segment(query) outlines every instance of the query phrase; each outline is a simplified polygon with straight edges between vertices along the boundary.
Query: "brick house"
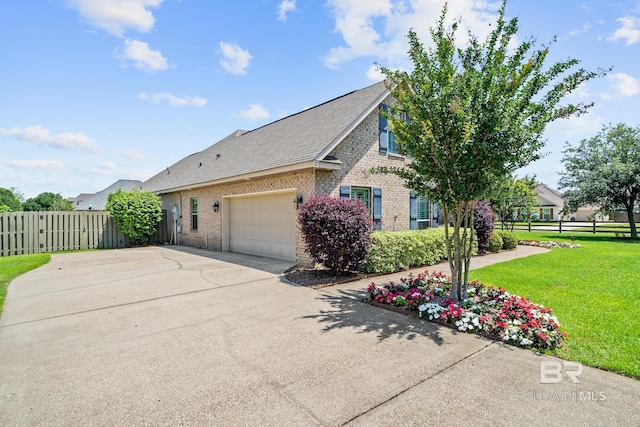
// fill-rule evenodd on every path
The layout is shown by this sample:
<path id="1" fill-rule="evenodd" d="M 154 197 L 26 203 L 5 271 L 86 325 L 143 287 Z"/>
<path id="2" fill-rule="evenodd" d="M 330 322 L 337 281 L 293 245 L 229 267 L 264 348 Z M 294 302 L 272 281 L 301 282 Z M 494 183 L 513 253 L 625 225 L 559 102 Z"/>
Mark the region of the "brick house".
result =
<path id="1" fill-rule="evenodd" d="M 380 112 L 391 100 L 383 81 L 276 121 L 251 131 L 237 131 L 202 151 L 186 157 L 143 183 L 141 188 L 158 193 L 171 221 L 173 211 L 177 219 L 168 234 L 174 243 L 220 251 L 232 251 L 295 261 L 299 264 L 309 263 L 296 222 L 296 210 L 300 203 L 313 195 L 325 195 L 362 200 L 369 209 L 377 229 L 399 230 L 429 227 L 431 204 L 423 197 L 416 197 L 395 175 L 371 174 L 370 169 L 376 166 L 402 166 L 408 161 L 398 150 L 393 136 Z"/>

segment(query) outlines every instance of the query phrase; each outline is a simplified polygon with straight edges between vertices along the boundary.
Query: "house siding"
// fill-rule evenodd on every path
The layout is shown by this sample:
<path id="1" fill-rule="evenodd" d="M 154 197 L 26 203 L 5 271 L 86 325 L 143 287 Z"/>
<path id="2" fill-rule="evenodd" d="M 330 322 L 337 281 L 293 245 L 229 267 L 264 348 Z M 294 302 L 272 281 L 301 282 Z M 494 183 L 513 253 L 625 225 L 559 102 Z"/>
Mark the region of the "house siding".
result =
<path id="1" fill-rule="evenodd" d="M 401 179 L 391 174 L 371 174 L 370 169 L 379 166 L 404 166 L 407 162 L 406 157 L 380 152 L 379 147 L 379 115 L 377 107 L 355 127 L 329 154 L 338 158 L 342 165 L 340 170 L 309 169 L 304 171 L 286 173 L 227 184 L 213 185 L 196 189 L 162 194 L 163 208 L 170 212 L 174 205 L 179 207 L 181 231 L 178 235 L 179 244 L 219 251 L 223 250 L 224 207 L 225 197 L 294 189 L 305 200 L 314 195 L 328 195 L 339 198 L 340 185 L 382 189 L 382 230 L 401 230 L 410 229 L 410 191 L 405 187 Z M 298 226 L 296 241 L 296 264 L 306 266 L 312 266 L 313 262 L 305 251 L 305 245 Z M 198 229 L 193 231 L 191 222 L 190 201 L 194 198 L 198 198 Z M 220 205 L 220 211 L 214 212 L 212 206 L 217 201 Z M 173 234 L 173 224 L 170 220 L 169 229 L 169 237 Z"/>
<path id="2" fill-rule="evenodd" d="M 296 189 L 297 193 L 306 199 L 315 193 L 314 173 L 311 169 L 307 171 L 277 175 L 258 179 L 228 184 L 210 186 L 188 191 L 175 192 L 162 195 L 162 207 L 170 212 L 173 206 L 178 206 L 180 217 L 178 224 L 182 226 L 182 231 L 178 236 L 180 245 L 202 248 L 217 251 L 222 251 L 223 209 L 224 197 L 229 196 L 278 191 L 288 189 Z M 190 206 L 190 202 L 192 198 L 197 198 L 199 207 L 198 218 L 198 230 L 192 230 Z M 307 256 L 304 251 L 304 243 L 298 230 L 296 256 L 299 264 L 308 264 Z M 213 205 L 216 201 L 221 205 L 218 212 L 213 212 Z M 168 233 L 171 237 L 173 225 L 170 220 Z"/>
<path id="3" fill-rule="evenodd" d="M 405 187 L 403 180 L 393 174 L 375 174 L 370 172 L 371 168 L 382 166 L 404 166 L 407 162 L 406 157 L 380 152 L 378 140 L 379 136 L 378 113 L 377 108 L 361 122 L 330 154 L 337 157 L 342 163 L 342 169 L 338 171 L 317 171 L 316 194 L 340 197 L 340 185 L 347 185 L 357 187 L 382 188 L 382 230 L 404 230 L 410 228 L 410 190 Z"/>

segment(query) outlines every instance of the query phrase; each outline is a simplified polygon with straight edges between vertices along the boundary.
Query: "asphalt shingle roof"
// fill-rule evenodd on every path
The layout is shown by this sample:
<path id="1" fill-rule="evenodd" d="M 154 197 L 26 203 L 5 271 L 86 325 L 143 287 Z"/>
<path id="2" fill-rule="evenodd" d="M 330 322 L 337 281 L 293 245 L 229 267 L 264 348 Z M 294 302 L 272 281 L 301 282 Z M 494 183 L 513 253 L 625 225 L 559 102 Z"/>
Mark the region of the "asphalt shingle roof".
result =
<path id="1" fill-rule="evenodd" d="M 388 92 L 383 81 L 365 88 L 360 89 L 266 125 L 249 132 L 237 131 L 204 150 L 182 159 L 142 184 L 144 190 L 161 192 L 169 190 L 213 182 L 245 174 L 254 173 L 316 160 L 321 160 L 328 150 L 341 141 L 344 136 L 384 99 Z"/>
<path id="2" fill-rule="evenodd" d="M 118 180 L 107 188 L 86 198 L 75 207 L 74 210 L 105 210 L 109 194 L 114 193 L 118 190 L 129 191 L 140 188 L 142 182 L 138 180 Z"/>

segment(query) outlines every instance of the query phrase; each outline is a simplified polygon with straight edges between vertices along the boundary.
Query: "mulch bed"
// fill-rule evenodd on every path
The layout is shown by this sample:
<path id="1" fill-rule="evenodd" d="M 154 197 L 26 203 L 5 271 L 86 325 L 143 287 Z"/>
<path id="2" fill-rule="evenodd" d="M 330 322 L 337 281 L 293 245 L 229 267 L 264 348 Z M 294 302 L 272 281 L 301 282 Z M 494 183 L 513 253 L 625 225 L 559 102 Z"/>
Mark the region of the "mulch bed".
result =
<path id="1" fill-rule="evenodd" d="M 284 272 L 284 277 L 291 282 L 303 286 L 315 288 L 320 288 L 337 284 L 345 283 L 362 279 L 369 277 L 367 274 L 361 273 L 354 273 L 336 274 L 327 269 L 321 268 L 314 268 L 314 269 L 298 267 L 294 267 Z"/>

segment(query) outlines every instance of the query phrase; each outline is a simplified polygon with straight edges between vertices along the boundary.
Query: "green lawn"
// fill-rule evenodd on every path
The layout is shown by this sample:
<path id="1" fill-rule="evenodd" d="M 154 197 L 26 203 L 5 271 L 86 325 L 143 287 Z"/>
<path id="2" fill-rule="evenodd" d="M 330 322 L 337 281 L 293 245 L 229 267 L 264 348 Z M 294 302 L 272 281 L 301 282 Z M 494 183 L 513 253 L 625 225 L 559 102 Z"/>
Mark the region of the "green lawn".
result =
<path id="1" fill-rule="evenodd" d="M 26 272 L 34 269 L 49 262 L 51 257 L 51 255 L 47 253 L 43 254 L 25 255 L 20 255 L 4 257 L 0 257 L 0 315 L 1 315 L 9 283 L 18 276 Z"/>
<path id="2" fill-rule="evenodd" d="M 472 271 L 469 276 L 488 285 L 504 287 L 508 292 L 525 297 L 536 303 L 550 307 L 560 321 L 561 329 L 567 333 L 565 345 L 555 353 L 560 357 L 596 367 L 617 372 L 640 379 L 640 241 L 621 240 L 609 235 L 592 235 L 575 233 L 576 243 L 582 244 L 583 248 L 571 249 L 553 249 L 548 253 L 515 260 L 507 263 L 497 264 Z M 545 232 L 517 232 L 518 236 L 523 239 L 570 241 L 571 235 Z"/>

